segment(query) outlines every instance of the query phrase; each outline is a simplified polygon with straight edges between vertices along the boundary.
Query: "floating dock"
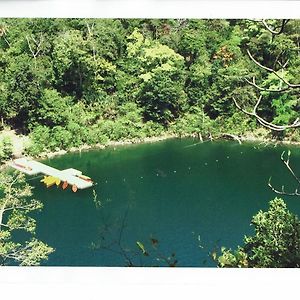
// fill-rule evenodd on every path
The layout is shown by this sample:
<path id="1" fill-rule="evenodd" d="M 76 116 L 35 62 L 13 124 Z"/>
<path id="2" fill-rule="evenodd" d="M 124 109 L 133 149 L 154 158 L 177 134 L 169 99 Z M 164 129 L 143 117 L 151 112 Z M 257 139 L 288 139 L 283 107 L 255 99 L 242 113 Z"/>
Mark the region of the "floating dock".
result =
<path id="1" fill-rule="evenodd" d="M 81 171 L 71 168 L 63 170 L 59 170 L 55 168 L 51 167 L 39 162 L 33 160 L 29 160 L 25 158 L 14 159 L 10 164 L 10 166 L 17 170 L 29 175 L 33 175 L 42 174 L 46 175 L 42 182 L 46 183 L 47 187 L 48 187 L 46 182 L 47 180 L 46 176 L 51 176 L 55 181 L 51 181 L 57 185 L 59 185 L 61 181 L 63 184 L 63 189 L 65 189 L 67 185 L 72 185 L 72 189 L 75 193 L 79 189 L 85 189 L 93 186 L 93 182 L 89 177 L 82 175 Z"/>

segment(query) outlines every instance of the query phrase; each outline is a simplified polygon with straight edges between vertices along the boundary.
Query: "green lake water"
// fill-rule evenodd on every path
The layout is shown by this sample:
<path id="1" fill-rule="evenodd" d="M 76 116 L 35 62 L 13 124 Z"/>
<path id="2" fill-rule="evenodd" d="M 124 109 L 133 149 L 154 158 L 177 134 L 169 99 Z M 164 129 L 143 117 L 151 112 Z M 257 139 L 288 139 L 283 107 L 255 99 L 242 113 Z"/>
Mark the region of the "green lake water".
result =
<path id="1" fill-rule="evenodd" d="M 163 260 L 174 254 L 177 261 L 177 266 L 204 267 L 217 265 L 209 258 L 209 253 L 222 246 L 235 247 L 242 242 L 244 234 L 252 234 L 253 229 L 250 225 L 251 217 L 261 209 L 267 209 L 269 201 L 276 196 L 267 186 L 268 178 L 272 176 L 274 185 L 294 188 L 293 180 L 280 160 L 280 155 L 287 147 L 280 146 L 276 147 L 253 144 L 240 145 L 234 142 L 210 142 L 200 143 L 192 139 L 174 139 L 150 144 L 132 145 L 71 154 L 44 161 L 44 163 L 60 169 L 74 168 L 93 178 L 97 185 L 93 187 L 97 195 L 98 206 L 94 201 L 93 188 L 73 193 L 70 189 L 64 190 L 54 187 L 48 189 L 36 178 L 29 182 L 35 187 L 34 196 L 45 204 L 43 210 L 35 215 L 37 222 L 37 237 L 55 248 L 55 251 L 43 265 L 60 266 L 126 266 L 129 258 L 135 266 L 149 266 L 166 265 Z M 296 197 L 285 197 L 289 209 L 300 216 L 300 200 Z M 295 166 L 300 165 L 300 149 L 293 147 L 291 161 Z M 136 242 L 141 243 L 150 255 L 145 257 Z M 151 238 L 154 243 L 156 250 L 152 247 Z"/>

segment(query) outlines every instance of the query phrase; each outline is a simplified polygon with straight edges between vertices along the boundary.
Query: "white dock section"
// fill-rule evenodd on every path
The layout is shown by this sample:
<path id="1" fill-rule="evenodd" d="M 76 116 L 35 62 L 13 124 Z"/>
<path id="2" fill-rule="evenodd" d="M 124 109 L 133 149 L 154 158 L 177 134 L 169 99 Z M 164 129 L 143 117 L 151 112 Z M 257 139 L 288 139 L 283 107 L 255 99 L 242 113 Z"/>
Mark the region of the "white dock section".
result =
<path id="1" fill-rule="evenodd" d="M 93 181 L 87 180 L 77 177 L 78 176 L 82 175 L 82 172 L 78 170 L 70 168 L 62 171 L 46 165 L 42 163 L 24 158 L 15 159 L 15 160 L 9 165 L 12 167 L 20 171 L 29 175 L 45 174 L 45 175 L 54 177 L 59 179 L 63 182 L 67 181 L 66 182 L 71 185 L 75 185 L 79 189 L 85 189 L 93 186 Z"/>

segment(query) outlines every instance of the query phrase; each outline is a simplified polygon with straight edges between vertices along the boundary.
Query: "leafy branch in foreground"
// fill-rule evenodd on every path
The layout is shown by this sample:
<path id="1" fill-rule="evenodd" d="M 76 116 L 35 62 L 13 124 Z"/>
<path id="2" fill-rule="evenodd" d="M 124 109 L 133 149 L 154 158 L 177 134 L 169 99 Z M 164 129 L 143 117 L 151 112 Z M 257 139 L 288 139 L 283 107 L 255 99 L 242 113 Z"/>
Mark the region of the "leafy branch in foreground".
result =
<path id="1" fill-rule="evenodd" d="M 283 34 L 286 26 L 289 21 L 284 19 L 279 24 L 275 24 L 271 27 L 266 20 L 262 20 L 263 27 L 257 30 L 260 34 L 259 38 L 253 40 L 257 40 L 266 35 L 270 37 L 268 47 L 271 47 L 276 54 L 273 59 L 270 52 L 268 56 L 273 66 L 267 65 L 267 63 L 254 57 L 250 50 L 250 38 L 246 46 L 246 52 L 251 62 L 260 70 L 261 74 L 265 73 L 267 77 L 261 84 L 257 84 L 256 77 L 252 75 L 252 81 L 245 77 L 244 80 L 257 91 L 258 96 L 256 96 L 255 103 L 250 110 L 242 107 L 234 96 L 232 101 L 236 107 L 245 114 L 255 118 L 261 125 L 273 131 L 281 132 L 287 129 L 294 129 L 300 127 L 300 121 L 296 114 L 293 113 L 293 108 L 297 107 L 298 90 L 300 87 L 300 83 L 293 83 L 289 81 L 289 71 L 293 72 L 292 69 L 299 64 L 299 55 L 286 55 L 294 49 L 299 49 L 298 42 L 286 43 L 282 43 L 279 36 Z M 279 115 L 270 119 L 270 116 L 262 117 L 258 112 L 259 106 L 262 106 L 262 98 L 267 98 L 269 103 Z M 297 29 L 295 34 L 298 40 L 299 34 Z M 285 47 L 281 47 L 282 44 L 287 44 Z M 274 51 L 277 47 L 278 49 Z"/>
<path id="2" fill-rule="evenodd" d="M 239 247 L 235 250 L 221 248 L 222 254 L 217 260 L 219 267 L 291 267 L 300 267 L 300 222 L 297 216 L 288 211 L 285 202 L 281 199 L 276 198 L 270 202 L 270 206 L 267 212 L 259 211 L 253 218 L 251 224 L 254 226 L 255 232 L 254 236 L 246 236 L 244 239 L 244 245 Z"/>
<path id="3" fill-rule="evenodd" d="M 14 263 L 26 266 L 33 265 L 39 265 L 41 261 L 48 258 L 48 255 L 54 251 L 52 248 L 35 238 L 36 221 L 32 217 L 28 216 L 30 212 L 42 209 L 42 203 L 32 198 L 32 188 L 26 183 L 24 174 L 17 174 L 10 175 L 2 173 L 0 175 L 0 265 L 6 265 Z M 13 237 L 15 233 L 20 231 L 26 232 L 30 234 L 31 238 L 23 243 L 16 242 Z"/>

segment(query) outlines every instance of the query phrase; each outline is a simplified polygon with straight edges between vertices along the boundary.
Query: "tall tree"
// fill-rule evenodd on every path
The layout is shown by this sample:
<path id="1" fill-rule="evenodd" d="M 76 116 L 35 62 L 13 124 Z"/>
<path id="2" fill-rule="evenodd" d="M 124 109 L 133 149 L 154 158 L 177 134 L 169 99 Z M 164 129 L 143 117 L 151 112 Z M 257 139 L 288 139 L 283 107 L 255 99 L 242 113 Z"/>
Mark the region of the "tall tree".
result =
<path id="1" fill-rule="evenodd" d="M 167 46 L 162 44 L 157 41 L 152 41 L 145 37 L 136 29 L 129 38 L 129 41 L 127 46 L 128 60 L 134 67 L 131 69 L 139 79 L 140 85 L 140 90 L 138 93 L 137 99 L 143 107 L 146 120 L 150 119 L 166 125 L 180 114 L 186 102 L 186 95 L 184 91 L 184 61 L 183 57 Z"/>

